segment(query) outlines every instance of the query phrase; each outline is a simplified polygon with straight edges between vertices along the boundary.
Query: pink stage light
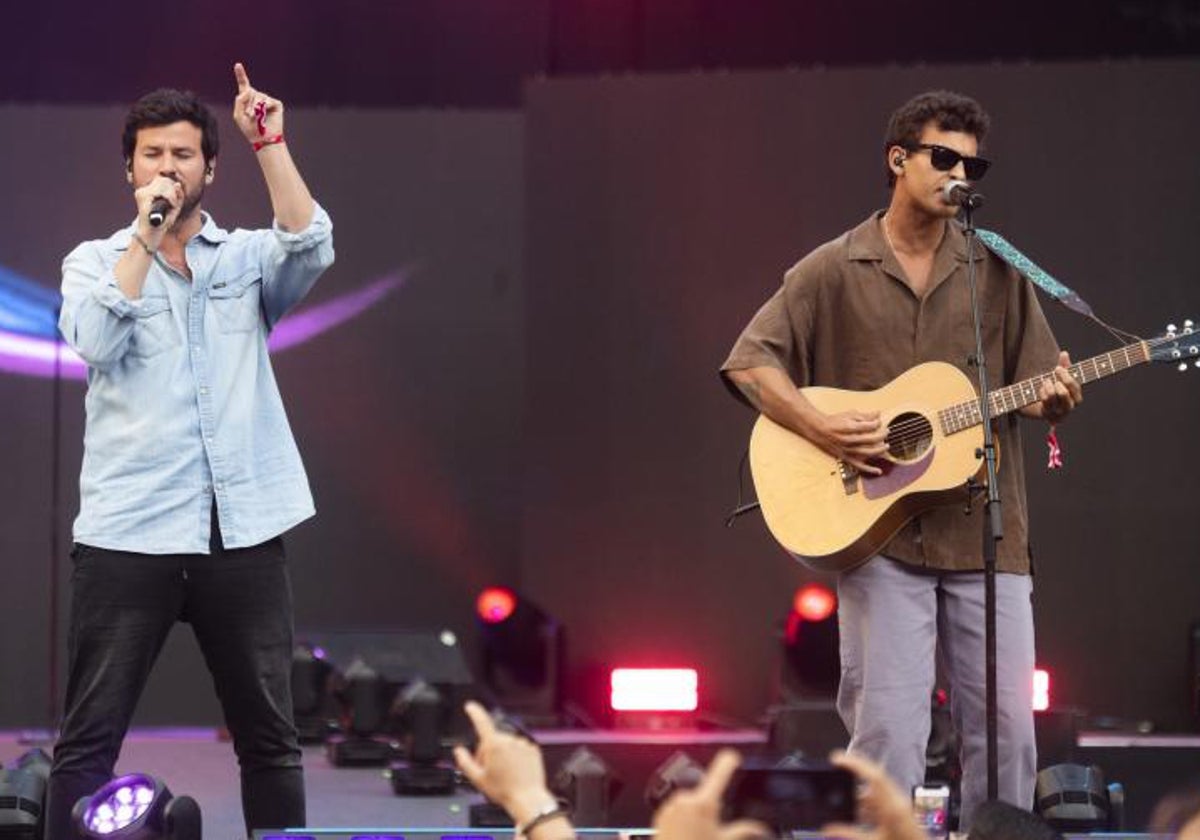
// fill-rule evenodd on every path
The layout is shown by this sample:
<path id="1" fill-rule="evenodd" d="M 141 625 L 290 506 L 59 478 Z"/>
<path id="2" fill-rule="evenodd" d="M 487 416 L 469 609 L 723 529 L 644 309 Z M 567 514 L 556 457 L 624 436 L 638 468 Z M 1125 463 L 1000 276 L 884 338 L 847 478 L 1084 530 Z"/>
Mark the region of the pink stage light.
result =
<path id="1" fill-rule="evenodd" d="M 1049 672 L 1043 669 L 1035 669 L 1033 676 L 1033 697 L 1032 706 L 1034 711 L 1045 711 L 1049 709 L 1050 705 L 1050 676 Z"/>
<path id="2" fill-rule="evenodd" d="M 484 622 L 492 624 L 500 623 L 512 615 L 516 607 L 517 599 L 512 590 L 504 587 L 488 587 L 482 591 L 477 598 L 476 605 L 477 614 Z"/>
<path id="3" fill-rule="evenodd" d="M 812 622 L 821 622 L 833 614 L 837 607 L 836 595 L 826 586 L 815 583 L 809 583 L 797 590 L 793 600 L 793 611 L 803 619 Z"/>
<path id="4" fill-rule="evenodd" d="M 698 706 L 698 671 L 688 668 L 617 668 L 612 671 L 610 677 L 610 697 L 611 707 L 614 711 L 657 712 L 694 712 Z"/>

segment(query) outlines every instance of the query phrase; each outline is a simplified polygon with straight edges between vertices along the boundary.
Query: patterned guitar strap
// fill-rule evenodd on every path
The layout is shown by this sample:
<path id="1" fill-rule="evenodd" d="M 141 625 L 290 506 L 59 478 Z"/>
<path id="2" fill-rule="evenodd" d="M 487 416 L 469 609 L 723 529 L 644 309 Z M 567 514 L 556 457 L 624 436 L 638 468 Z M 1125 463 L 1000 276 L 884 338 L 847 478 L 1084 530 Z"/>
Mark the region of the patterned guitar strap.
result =
<path id="1" fill-rule="evenodd" d="M 981 229 L 976 229 L 977 238 L 990 250 L 1024 277 L 1073 311 L 1094 319 L 1095 315 L 1089 304 L 1075 292 L 1050 275 L 1000 235 L 992 231 Z M 1053 425 L 1046 438 L 1049 451 L 1047 466 L 1050 470 L 1063 467 L 1062 451 Z"/>
<path id="2" fill-rule="evenodd" d="M 1078 294 L 1055 279 L 1000 235 L 992 231 L 981 229 L 976 229 L 977 238 L 991 251 L 1012 267 L 1019 273 L 1054 298 L 1075 312 L 1091 318 L 1095 317 L 1092 309 Z"/>

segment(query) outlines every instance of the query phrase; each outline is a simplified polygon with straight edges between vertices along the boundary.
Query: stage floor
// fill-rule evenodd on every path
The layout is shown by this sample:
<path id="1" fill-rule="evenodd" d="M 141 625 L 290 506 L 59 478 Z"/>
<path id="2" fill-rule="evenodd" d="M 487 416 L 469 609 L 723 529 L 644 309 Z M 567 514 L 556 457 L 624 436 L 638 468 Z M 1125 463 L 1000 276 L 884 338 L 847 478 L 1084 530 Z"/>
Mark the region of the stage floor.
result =
<path id="1" fill-rule="evenodd" d="M 366 829 L 395 831 L 400 828 L 466 828 L 469 806 L 482 800 L 474 791 L 434 797 L 396 796 L 382 768 L 334 767 L 327 759 L 322 745 L 304 747 L 309 826 L 324 829 Z M 230 840 L 243 837 L 237 767 L 231 744 L 219 739 L 215 729 L 135 729 L 126 740 L 117 772 L 144 772 L 160 777 L 176 795 L 188 795 L 200 802 L 204 840 Z M 1130 829 L 1142 829 L 1154 801 L 1172 785 L 1200 771 L 1200 736 L 1128 736 L 1080 733 L 1078 761 L 1102 766 L 1110 780 L 1120 781 L 1126 786 Z M 750 753 L 763 742 L 763 732 L 747 730 L 720 733 L 672 732 L 649 733 L 565 731 L 537 733 L 546 751 L 549 768 L 552 772 L 558 752 L 583 744 L 603 755 L 621 751 L 619 769 L 638 776 L 678 747 L 703 762 L 720 745 L 731 744 Z M 7 767 L 22 753 L 36 746 L 50 747 L 20 732 L 0 732 L 0 763 Z M 644 777 L 627 779 L 625 797 L 640 800 Z M 645 825 L 643 820 L 618 825 Z M 601 832 L 607 837 L 616 837 L 615 832 Z M 491 832 L 498 838 L 507 832 Z"/>
<path id="2" fill-rule="evenodd" d="M 116 771 L 149 773 L 162 779 L 175 795 L 189 795 L 201 805 L 204 840 L 232 840 L 245 837 L 241 814 L 238 769 L 231 743 L 219 740 L 214 729 L 174 729 L 166 730 L 143 729 L 132 731 L 127 739 Z M 305 746 L 304 755 L 309 826 L 320 827 L 359 827 L 390 828 L 416 826 L 466 827 L 468 804 L 479 800 L 478 795 L 462 793 L 447 797 L 398 797 L 380 768 L 336 767 L 329 763 L 321 746 Z M 27 749 L 44 744 L 22 743 L 20 733 L 0 733 L 0 763 L 7 767 Z"/>
<path id="3" fill-rule="evenodd" d="M 484 801 L 479 794 L 465 789 L 451 796 L 396 796 L 382 767 L 336 767 L 329 762 L 321 745 L 304 746 L 308 823 L 311 828 L 393 830 L 400 828 L 467 828 L 469 805 Z M 126 738 L 117 773 L 143 772 L 162 778 L 174 795 L 191 795 L 201 806 L 204 840 L 230 840 L 243 837 L 237 762 L 230 743 L 219 738 L 216 730 L 209 728 L 134 729 Z M 548 765 L 552 771 L 556 754 L 570 746 L 586 745 L 594 749 L 614 748 L 643 753 L 646 761 L 673 749 L 687 748 L 692 755 L 703 758 L 722 745 L 730 744 L 748 749 L 763 743 L 763 733 L 749 730 L 720 733 L 672 732 L 641 733 L 558 730 L 536 734 L 546 750 Z M 0 763 L 9 768 L 18 756 L 35 747 L 52 750 L 46 739 L 8 730 L 0 733 Z M 640 782 L 630 786 L 623 799 L 639 800 L 641 796 Z M 615 837 L 615 832 L 602 832 L 594 838 Z"/>

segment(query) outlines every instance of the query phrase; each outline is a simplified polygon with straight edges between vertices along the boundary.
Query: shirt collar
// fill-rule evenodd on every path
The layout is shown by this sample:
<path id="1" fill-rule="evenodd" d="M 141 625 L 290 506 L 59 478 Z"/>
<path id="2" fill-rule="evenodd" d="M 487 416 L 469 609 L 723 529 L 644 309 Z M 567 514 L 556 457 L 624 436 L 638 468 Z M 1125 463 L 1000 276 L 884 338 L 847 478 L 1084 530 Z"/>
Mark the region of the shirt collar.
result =
<path id="1" fill-rule="evenodd" d="M 889 257 L 894 257 L 883 233 L 880 221 L 886 210 L 878 210 L 848 233 L 847 259 L 854 261 L 887 261 Z M 952 220 L 942 241 L 939 245 L 935 262 L 939 261 L 943 254 L 948 248 L 956 260 L 963 263 L 967 263 L 966 240 L 961 224 L 956 220 Z M 977 242 L 974 248 L 974 256 L 976 261 L 982 258 L 983 245 Z"/>

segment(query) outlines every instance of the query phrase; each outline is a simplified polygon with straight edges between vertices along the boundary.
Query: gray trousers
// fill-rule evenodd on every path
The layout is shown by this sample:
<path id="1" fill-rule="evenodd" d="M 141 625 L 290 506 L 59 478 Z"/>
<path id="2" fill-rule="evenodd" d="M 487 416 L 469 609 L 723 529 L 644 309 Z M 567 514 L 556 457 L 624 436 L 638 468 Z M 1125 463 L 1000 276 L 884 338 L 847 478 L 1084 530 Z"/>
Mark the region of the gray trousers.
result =
<path id="1" fill-rule="evenodd" d="M 880 762 L 905 791 L 924 781 L 927 745 L 931 724 L 931 695 L 935 682 L 935 650 L 950 681 L 951 713 L 961 739 L 963 771 L 960 831 L 968 830 L 974 809 L 987 798 L 983 573 L 979 572 L 924 573 L 880 555 L 864 565 L 841 576 L 838 583 L 842 674 L 837 709 L 851 735 L 850 750 Z M 1030 576 L 997 573 L 997 661 L 999 798 L 1025 809 L 1033 806 L 1036 754 L 1032 708 L 1032 678 L 1035 665 Z"/>

